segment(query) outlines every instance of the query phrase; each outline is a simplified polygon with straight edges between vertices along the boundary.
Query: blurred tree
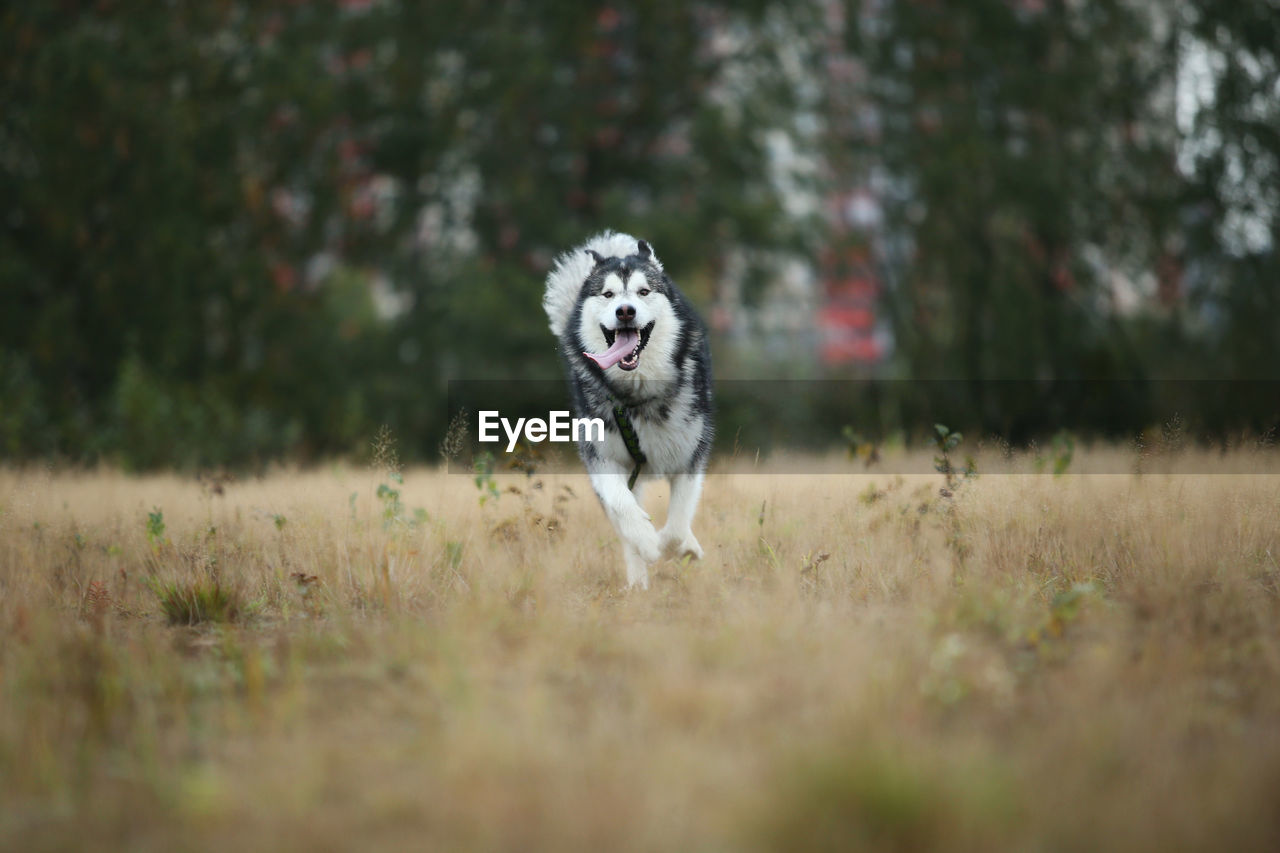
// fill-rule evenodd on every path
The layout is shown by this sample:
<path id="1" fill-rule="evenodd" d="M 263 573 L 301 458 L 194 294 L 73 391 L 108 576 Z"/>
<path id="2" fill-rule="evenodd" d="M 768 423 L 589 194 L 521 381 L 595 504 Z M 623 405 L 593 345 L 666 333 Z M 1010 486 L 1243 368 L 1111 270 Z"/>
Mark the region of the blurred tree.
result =
<path id="1" fill-rule="evenodd" d="M 408 453 L 430 449 L 445 376 L 558 371 L 539 306 L 541 278 L 553 255 L 606 225 L 644 233 L 682 270 L 706 263 L 732 240 L 774 245 L 790 240 L 766 168 L 761 131 L 791 115 L 763 4 L 604 3 L 585 8 L 545 2 L 343 0 L 334 4 L 270 0 L 262 3 L 29 5 L 0 12 L 0 92 L 0 387 L 17 389 L 0 420 L 5 453 L 59 452 L 80 458 L 110 453 L 135 466 L 240 462 L 291 452 L 309 456 L 352 450 L 382 421 L 404 436 Z"/>
<path id="2" fill-rule="evenodd" d="M 1186 244 L 1174 260 L 1186 273 L 1188 296 L 1204 318 L 1198 329 L 1208 340 L 1210 357 L 1225 378 L 1280 379 L 1280 9 L 1275 2 L 1216 3 L 1205 0 L 1186 0 L 1178 5 L 1177 55 L 1183 72 L 1179 84 L 1188 103 L 1183 112 L 1180 160 L 1190 179 L 1183 210 Z"/>
<path id="3" fill-rule="evenodd" d="M 0 21 L 0 454 L 114 458 L 130 466 L 245 464 L 289 454 L 304 459 L 361 449 L 380 423 L 393 428 L 407 457 L 430 455 L 443 428 L 446 377 L 555 376 L 559 365 L 539 307 L 542 277 L 556 254 L 604 226 L 646 235 L 697 302 L 711 303 L 727 254 L 760 257 L 780 248 L 818 254 L 829 235 L 798 210 L 817 197 L 813 140 L 827 127 L 827 180 L 874 183 L 888 214 L 883 246 L 901 376 L 968 378 L 974 420 L 1005 433 L 1081 417 L 1061 393 L 1056 412 L 999 396 L 983 378 L 1089 379 L 1139 375 L 1202 375 L 1208 363 L 1234 376 L 1273 376 L 1280 351 L 1276 240 L 1280 153 L 1276 93 L 1280 20 L 1272 2 L 1141 4 L 1127 0 L 980 0 L 958 7 L 917 0 L 596 3 L 364 0 L 271 0 L 209 4 L 10 4 Z M 826 421 L 797 404 L 786 416 L 832 439 L 848 416 L 833 405 Z M 1131 312 L 1122 282 L 1153 282 L 1155 310 Z M 910 388 L 884 394 L 885 411 L 924 412 L 921 401 L 895 401 Z M 1195 88 L 1200 108 L 1183 110 L 1186 87 Z"/>
<path id="4" fill-rule="evenodd" d="M 1112 301 L 1110 273 L 1119 269 L 1131 275 L 1153 267 L 1175 222 L 1179 181 L 1174 169 L 1173 109 L 1166 95 L 1174 71 L 1149 15 L 1124 0 L 982 0 L 942 10 L 935 2 L 852 3 L 850 51 L 867 63 L 866 96 L 872 115 L 854 138 L 865 168 L 879 169 L 892 231 L 908 246 L 888 299 L 907 376 L 969 379 L 977 418 L 989 429 L 1007 429 L 1013 401 L 990 398 L 999 388 L 985 379 L 1104 379 L 1140 370 Z"/>

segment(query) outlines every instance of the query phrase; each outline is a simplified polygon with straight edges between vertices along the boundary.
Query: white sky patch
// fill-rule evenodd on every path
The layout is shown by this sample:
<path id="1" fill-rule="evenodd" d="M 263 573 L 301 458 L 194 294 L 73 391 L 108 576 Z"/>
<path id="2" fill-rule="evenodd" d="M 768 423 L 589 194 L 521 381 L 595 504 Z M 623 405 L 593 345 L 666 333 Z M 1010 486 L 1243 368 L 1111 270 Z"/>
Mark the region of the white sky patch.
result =
<path id="1" fill-rule="evenodd" d="M 1220 153 L 1224 159 L 1224 173 L 1217 190 L 1226 207 L 1222 220 L 1218 224 L 1219 236 L 1227 250 L 1234 254 L 1257 254 L 1273 249 L 1272 227 L 1280 213 L 1280 192 L 1276 188 L 1280 164 L 1266 152 L 1260 151 L 1249 137 L 1228 147 L 1220 129 L 1201 119 L 1216 107 L 1219 81 L 1231 61 L 1255 84 L 1275 76 L 1274 56 L 1259 57 L 1242 48 L 1228 46 L 1224 49 L 1184 34 L 1180 40 L 1175 103 L 1175 119 L 1179 137 L 1177 168 L 1186 176 L 1194 175 L 1200 158 Z M 1258 94 L 1248 106 L 1253 118 L 1263 125 L 1276 121 L 1280 112 L 1280 83 L 1276 83 L 1270 98 Z"/>
<path id="2" fill-rule="evenodd" d="M 1203 110 L 1211 109 L 1216 102 L 1216 77 L 1223 71 L 1224 63 L 1220 54 L 1216 54 L 1217 66 L 1215 71 L 1215 55 L 1202 43 L 1185 34 L 1181 40 L 1175 104 L 1175 120 L 1182 143 L 1179 147 L 1178 166 L 1184 174 L 1192 174 L 1196 157 L 1205 150 L 1211 150 L 1221 144 L 1221 139 L 1215 130 L 1197 133 L 1197 118 Z"/>

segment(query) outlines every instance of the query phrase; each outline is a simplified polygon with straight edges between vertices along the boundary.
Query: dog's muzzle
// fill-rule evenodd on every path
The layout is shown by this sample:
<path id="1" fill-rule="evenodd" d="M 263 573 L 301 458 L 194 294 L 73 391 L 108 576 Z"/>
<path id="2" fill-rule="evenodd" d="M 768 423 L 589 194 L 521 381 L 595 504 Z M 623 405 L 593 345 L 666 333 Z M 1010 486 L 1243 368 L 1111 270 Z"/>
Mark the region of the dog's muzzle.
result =
<path id="1" fill-rule="evenodd" d="M 605 352 L 597 354 L 584 352 L 583 355 L 595 362 L 603 371 L 616 364 L 624 371 L 634 370 L 638 367 L 641 353 L 647 344 L 655 324 L 651 322 L 639 330 L 632 326 L 625 326 L 610 330 L 602 324 L 601 329 L 608 346 Z"/>

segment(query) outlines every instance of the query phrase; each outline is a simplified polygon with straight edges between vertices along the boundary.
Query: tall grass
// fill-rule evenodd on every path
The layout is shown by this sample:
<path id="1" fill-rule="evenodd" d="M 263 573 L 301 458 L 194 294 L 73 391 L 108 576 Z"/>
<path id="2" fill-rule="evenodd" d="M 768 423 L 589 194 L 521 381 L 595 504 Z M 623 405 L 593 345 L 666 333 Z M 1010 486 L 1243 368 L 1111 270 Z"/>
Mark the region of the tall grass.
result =
<path id="1" fill-rule="evenodd" d="M 411 469 L 389 485 L 385 473 L 336 469 L 207 486 L 174 477 L 133 478 L 114 473 L 0 472 L 0 849 L 304 849 L 418 847 L 449 849 L 1275 849 L 1280 843 L 1275 794 L 1280 788 L 1280 470 L 1268 456 L 1205 457 L 1217 475 L 1122 474 L 996 475 L 1000 460 L 976 459 L 980 475 L 943 497 L 941 475 L 893 476 L 849 464 L 850 475 L 790 476 L 743 470 L 710 476 L 696 526 L 706 560 L 658 564 L 649 593 L 624 591 L 617 543 L 582 476 L 495 476 L 483 502 L 472 477 Z M 1125 451 L 1076 447 L 1070 471 L 1133 470 Z M 660 522 L 666 497 L 655 487 L 647 502 Z"/>

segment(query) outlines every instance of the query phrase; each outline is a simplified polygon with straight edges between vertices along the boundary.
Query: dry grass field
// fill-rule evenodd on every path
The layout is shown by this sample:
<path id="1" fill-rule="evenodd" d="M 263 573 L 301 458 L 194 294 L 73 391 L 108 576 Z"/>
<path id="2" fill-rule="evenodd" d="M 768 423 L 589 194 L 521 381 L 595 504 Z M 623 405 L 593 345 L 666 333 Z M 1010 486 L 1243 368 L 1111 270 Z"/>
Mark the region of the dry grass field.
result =
<path id="1" fill-rule="evenodd" d="M 941 497 L 939 475 L 896 476 L 833 459 L 831 476 L 787 476 L 743 469 L 710 476 L 695 529 L 707 553 L 704 562 L 659 564 L 650 592 L 625 593 L 616 541 L 581 474 L 499 477 L 500 497 L 483 502 L 471 477 L 410 469 L 399 483 L 385 472 L 339 467 L 232 481 L 25 470 L 0 474 L 0 850 L 776 850 L 1079 850 L 1280 849 L 1280 467 L 1273 453 L 1202 458 L 1204 474 L 1135 473 L 1121 450 L 1079 453 L 1069 475 L 985 473 Z M 661 520 L 664 490 L 652 486 L 646 501 Z"/>

